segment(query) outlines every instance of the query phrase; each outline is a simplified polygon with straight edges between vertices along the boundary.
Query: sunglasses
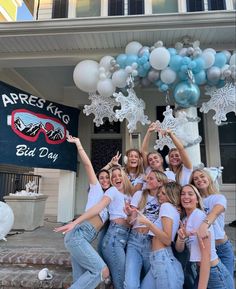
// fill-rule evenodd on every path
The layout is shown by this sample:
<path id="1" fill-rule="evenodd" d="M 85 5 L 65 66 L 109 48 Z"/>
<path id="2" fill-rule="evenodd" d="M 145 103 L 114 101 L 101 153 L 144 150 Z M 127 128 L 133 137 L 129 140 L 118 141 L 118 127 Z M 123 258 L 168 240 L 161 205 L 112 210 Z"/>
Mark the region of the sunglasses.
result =
<path id="1" fill-rule="evenodd" d="M 61 122 L 56 119 L 42 114 L 38 114 L 28 110 L 24 109 L 19 109 L 12 111 L 12 113 L 8 117 L 7 122 L 11 127 L 15 134 L 24 139 L 28 141 L 34 142 L 39 138 L 40 133 L 44 134 L 46 142 L 50 144 L 59 144 L 65 141 L 69 133 L 66 128 Z"/>

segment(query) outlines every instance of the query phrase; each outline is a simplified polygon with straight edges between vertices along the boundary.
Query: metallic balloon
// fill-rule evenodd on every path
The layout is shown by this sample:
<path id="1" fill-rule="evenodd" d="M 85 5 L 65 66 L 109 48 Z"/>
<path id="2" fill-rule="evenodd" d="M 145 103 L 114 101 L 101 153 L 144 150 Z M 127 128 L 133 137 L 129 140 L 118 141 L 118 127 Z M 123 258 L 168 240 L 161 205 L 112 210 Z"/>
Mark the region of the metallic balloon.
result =
<path id="1" fill-rule="evenodd" d="M 200 91 L 198 86 L 188 82 L 190 81 L 184 81 L 177 84 L 174 90 L 174 94 L 173 95 L 176 103 L 181 107 L 187 108 L 188 107 L 196 105 L 198 100 L 200 96 Z"/>

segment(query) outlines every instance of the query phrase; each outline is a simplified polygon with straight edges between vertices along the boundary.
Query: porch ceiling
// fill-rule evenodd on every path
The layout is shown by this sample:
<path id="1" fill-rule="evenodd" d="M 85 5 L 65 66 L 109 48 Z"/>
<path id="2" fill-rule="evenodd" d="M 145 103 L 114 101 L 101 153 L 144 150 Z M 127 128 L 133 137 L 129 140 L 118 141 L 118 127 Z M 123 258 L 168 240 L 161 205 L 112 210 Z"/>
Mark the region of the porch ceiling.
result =
<path id="1" fill-rule="evenodd" d="M 53 88 L 45 88 L 45 78 L 41 76 L 46 75 L 54 83 L 59 83 L 62 89 L 73 86 L 72 73 L 74 66 L 80 61 L 84 59 L 91 59 L 98 60 L 105 55 L 116 55 L 124 52 L 124 48 L 129 42 L 134 40 L 138 41 L 144 45 L 151 46 L 158 40 L 162 40 L 166 47 L 171 47 L 185 36 L 189 36 L 193 40 L 199 40 L 202 48 L 210 47 L 221 50 L 225 49 L 230 50 L 235 49 L 235 11 L 213 12 L 153 15 L 131 16 L 127 17 L 123 16 L 111 17 L 49 20 L 45 21 L 11 22 L 0 23 L 0 69 L 10 69 L 15 71 L 17 75 L 27 82 L 31 84 L 41 95 L 48 96 L 58 95 L 58 91 L 52 91 Z"/>

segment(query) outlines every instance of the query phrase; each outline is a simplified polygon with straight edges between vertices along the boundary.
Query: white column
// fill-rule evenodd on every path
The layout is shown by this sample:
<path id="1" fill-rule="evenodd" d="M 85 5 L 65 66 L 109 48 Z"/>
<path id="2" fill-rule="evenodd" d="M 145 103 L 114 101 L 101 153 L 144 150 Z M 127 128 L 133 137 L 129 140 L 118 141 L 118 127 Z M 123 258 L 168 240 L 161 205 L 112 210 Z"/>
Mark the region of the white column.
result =
<path id="1" fill-rule="evenodd" d="M 192 162 L 193 166 L 196 166 L 200 164 L 201 162 L 200 147 L 199 143 L 194 145 L 186 148 Z M 187 134 L 190 135 L 193 140 L 194 140 L 199 136 L 198 123 L 199 122 L 193 122 L 189 121 L 188 123 L 184 125 L 184 129 L 182 130 L 186 131 Z M 189 118 L 193 118 L 193 119 L 197 118 L 197 109 L 194 107 L 190 107 L 190 108 L 178 110 L 176 113 L 176 117 L 180 112 L 185 112 Z"/>
<path id="2" fill-rule="evenodd" d="M 70 221 L 74 218 L 75 208 L 75 193 L 76 173 L 74 172 L 61 170 L 60 172 L 59 187 L 58 200 L 58 204 L 57 221 L 60 222 L 66 222 Z"/>

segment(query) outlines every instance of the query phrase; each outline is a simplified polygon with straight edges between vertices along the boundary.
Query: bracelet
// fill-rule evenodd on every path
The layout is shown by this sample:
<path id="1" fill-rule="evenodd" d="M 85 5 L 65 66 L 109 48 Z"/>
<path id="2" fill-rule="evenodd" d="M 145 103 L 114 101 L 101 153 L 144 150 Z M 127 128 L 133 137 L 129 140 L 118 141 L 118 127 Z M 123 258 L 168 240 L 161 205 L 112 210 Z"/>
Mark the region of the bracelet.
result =
<path id="1" fill-rule="evenodd" d="M 210 221 L 206 218 L 202 221 L 208 225 L 208 229 L 211 225 Z"/>

